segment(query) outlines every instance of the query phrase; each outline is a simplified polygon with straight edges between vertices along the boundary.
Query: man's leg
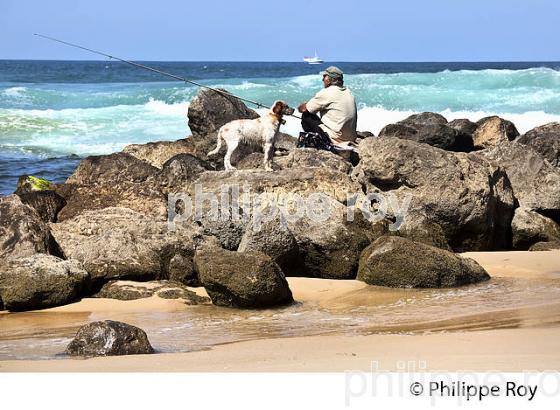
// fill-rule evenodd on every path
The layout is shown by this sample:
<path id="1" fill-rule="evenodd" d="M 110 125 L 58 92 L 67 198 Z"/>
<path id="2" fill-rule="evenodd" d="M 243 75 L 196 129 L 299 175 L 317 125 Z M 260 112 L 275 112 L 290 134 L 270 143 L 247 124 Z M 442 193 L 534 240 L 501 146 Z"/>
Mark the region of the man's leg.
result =
<path id="1" fill-rule="evenodd" d="M 321 135 L 330 139 L 328 135 L 323 129 L 318 126 L 323 123 L 320 118 L 315 114 L 310 113 L 306 111 L 302 113 L 302 122 L 301 120 L 302 127 L 305 132 L 312 132 L 317 133 Z"/>
<path id="2" fill-rule="evenodd" d="M 328 134 L 319 126 L 323 123 L 320 118 L 315 114 L 312 114 L 306 111 L 302 113 L 302 127 L 305 133 L 300 133 L 300 137 L 298 141 L 298 147 L 312 147 L 317 149 L 330 150 L 332 149 L 332 141 Z"/>

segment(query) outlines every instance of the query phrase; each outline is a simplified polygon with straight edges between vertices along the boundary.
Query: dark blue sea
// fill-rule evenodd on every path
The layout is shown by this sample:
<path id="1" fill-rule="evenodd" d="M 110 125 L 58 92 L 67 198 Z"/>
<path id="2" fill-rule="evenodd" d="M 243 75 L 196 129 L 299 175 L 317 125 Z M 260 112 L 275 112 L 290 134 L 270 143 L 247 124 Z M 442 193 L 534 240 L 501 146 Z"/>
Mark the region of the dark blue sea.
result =
<path id="1" fill-rule="evenodd" d="M 18 177 L 23 174 L 31 174 L 59 182 L 65 181 L 82 157 L 119 151 L 128 144 L 182 138 L 190 134 L 186 116 L 189 103 L 197 91 L 196 87 L 116 61 L 0 61 L 0 194 L 12 193 Z M 302 62 L 142 62 L 147 65 L 214 87 L 222 87 L 237 95 L 267 104 L 281 98 L 293 106 L 308 99 L 321 88 L 320 70 L 333 63 L 345 71 L 345 81 L 355 94 L 359 107 L 358 128 L 376 133 L 385 125 L 420 111 L 437 111 L 449 119 L 462 118 L 477 120 L 484 116 L 497 114 L 514 122 L 521 132 L 550 121 L 560 121 L 560 63 L 541 62 L 449 63 L 355 63 L 339 62 L 320 65 L 308 65 Z M 294 120 L 289 120 L 283 131 L 296 135 L 300 125 Z"/>

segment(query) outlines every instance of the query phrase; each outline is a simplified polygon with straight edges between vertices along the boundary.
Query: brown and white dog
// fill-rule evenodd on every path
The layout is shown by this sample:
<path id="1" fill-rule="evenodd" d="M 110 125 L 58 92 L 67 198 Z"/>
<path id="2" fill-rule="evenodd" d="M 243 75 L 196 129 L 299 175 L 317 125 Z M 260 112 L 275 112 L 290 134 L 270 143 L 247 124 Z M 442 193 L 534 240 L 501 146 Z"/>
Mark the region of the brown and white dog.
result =
<path id="1" fill-rule="evenodd" d="M 207 154 L 210 156 L 215 155 L 220 151 L 223 140 L 227 145 L 227 151 L 224 158 L 224 166 L 226 170 L 231 170 L 235 169 L 231 164 L 231 156 L 240 143 L 245 143 L 262 146 L 264 151 L 264 162 L 265 170 L 272 171 L 272 164 L 274 152 L 274 144 L 280 128 L 280 125 L 284 123 L 283 116 L 293 114 L 294 108 L 289 107 L 284 101 L 275 101 L 267 115 L 253 120 L 245 119 L 232 121 L 224 125 L 219 129 L 217 137 L 218 139 L 216 148 Z"/>

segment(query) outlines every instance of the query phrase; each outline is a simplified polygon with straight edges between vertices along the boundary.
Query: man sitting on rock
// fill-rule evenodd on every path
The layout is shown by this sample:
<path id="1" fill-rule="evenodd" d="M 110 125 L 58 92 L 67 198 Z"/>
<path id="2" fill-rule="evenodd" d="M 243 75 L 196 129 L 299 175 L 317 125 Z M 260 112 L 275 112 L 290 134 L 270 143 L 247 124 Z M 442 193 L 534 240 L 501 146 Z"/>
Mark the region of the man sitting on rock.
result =
<path id="1" fill-rule="evenodd" d="M 357 112 L 355 99 L 351 92 L 343 84 L 343 72 L 337 67 L 332 66 L 321 72 L 324 88 L 320 91 L 310 100 L 301 104 L 298 108 L 299 112 L 302 113 L 302 128 L 307 133 L 316 133 L 327 138 L 334 144 L 341 146 L 347 146 L 355 141 L 356 137 Z M 319 113 L 320 117 L 316 114 Z"/>

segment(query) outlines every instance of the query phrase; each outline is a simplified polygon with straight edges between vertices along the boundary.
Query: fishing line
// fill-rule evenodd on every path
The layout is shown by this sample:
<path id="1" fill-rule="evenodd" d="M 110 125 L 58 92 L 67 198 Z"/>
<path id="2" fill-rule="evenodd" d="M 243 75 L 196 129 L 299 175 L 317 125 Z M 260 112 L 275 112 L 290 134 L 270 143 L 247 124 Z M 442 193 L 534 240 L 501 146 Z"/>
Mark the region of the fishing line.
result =
<path id="1" fill-rule="evenodd" d="M 226 91 L 219 90 L 185 78 L 151 67 L 142 64 L 127 60 L 85 47 L 41 34 L 34 33 L 34 35 L 40 37 L 69 46 L 77 48 L 122 62 L 133 66 L 151 71 L 171 78 L 203 88 L 208 89 L 227 97 L 233 97 L 245 102 L 255 105 L 260 108 L 264 108 L 269 109 L 270 107 L 256 101 L 234 95 Z M 297 115 L 291 114 L 291 116 L 300 119 Z"/>

